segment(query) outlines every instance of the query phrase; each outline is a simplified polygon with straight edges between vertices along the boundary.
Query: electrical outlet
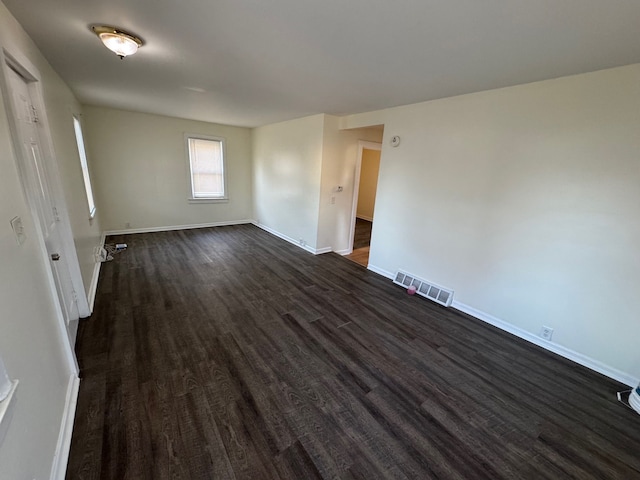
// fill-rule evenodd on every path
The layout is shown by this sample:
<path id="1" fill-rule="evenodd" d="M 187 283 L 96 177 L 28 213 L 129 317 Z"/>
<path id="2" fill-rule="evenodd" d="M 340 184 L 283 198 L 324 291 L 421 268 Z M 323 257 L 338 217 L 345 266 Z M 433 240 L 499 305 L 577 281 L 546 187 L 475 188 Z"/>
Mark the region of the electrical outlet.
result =
<path id="1" fill-rule="evenodd" d="M 554 329 L 550 327 L 546 326 L 542 326 L 540 333 L 540 337 L 551 342 Z"/>

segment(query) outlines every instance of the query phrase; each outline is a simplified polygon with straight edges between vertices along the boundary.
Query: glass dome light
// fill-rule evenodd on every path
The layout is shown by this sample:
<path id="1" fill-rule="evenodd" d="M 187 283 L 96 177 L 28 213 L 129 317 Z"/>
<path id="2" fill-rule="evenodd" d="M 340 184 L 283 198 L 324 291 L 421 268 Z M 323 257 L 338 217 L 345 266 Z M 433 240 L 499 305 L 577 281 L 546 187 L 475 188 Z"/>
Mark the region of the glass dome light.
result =
<path id="1" fill-rule="evenodd" d="M 107 48 L 112 51 L 122 59 L 126 56 L 132 55 L 136 53 L 139 47 L 145 43 L 138 37 L 115 27 L 100 25 L 92 25 L 91 29 L 100 39 Z"/>

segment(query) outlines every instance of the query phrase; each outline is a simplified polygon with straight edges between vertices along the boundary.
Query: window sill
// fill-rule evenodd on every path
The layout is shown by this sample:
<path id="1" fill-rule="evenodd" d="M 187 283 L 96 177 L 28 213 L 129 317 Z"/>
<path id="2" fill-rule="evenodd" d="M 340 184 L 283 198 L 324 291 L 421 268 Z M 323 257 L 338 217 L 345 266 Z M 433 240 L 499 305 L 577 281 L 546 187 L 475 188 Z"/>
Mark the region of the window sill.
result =
<path id="1" fill-rule="evenodd" d="M 11 387 L 10 392 L 4 400 L 0 401 L 0 446 L 4 439 L 6 434 L 15 408 L 16 392 L 18 384 L 18 380 L 14 380 Z"/>
<path id="2" fill-rule="evenodd" d="M 228 197 L 221 197 L 219 198 L 188 198 L 188 202 L 191 204 L 200 204 L 221 203 L 228 203 L 229 200 Z"/>

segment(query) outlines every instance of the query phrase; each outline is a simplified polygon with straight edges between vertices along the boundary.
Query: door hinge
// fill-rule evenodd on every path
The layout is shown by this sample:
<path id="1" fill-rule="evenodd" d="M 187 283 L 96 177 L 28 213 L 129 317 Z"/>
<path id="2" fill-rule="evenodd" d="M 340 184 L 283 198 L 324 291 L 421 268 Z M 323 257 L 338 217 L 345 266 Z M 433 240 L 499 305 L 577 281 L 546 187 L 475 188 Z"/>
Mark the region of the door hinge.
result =
<path id="1" fill-rule="evenodd" d="M 58 211 L 56 206 L 52 207 L 53 216 L 56 222 L 60 222 L 60 217 Z"/>
<path id="2" fill-rule="evenodd" d="M 31 119 L 33 123 L 38 123 L 39 121 L 38 113 L 36 107 L 33 105 L 31 105 L 31 113 L 32 119 Z"/>
<path id="3" fill-rule="evenodd" d="M 78 298 L 77 294 L 75 290 L 72 290 L 72 297 L 74 302 L 76 303 L 78 302 Z"/>

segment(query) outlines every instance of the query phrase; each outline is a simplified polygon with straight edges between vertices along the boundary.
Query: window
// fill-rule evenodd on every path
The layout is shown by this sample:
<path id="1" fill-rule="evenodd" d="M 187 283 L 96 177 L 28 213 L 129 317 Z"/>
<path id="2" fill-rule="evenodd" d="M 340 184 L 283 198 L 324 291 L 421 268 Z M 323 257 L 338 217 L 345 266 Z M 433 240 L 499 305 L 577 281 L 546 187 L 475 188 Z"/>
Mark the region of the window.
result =
<path id="1" fill-rule="evenodd" d="M 89 210 L 89 218 L 93 219 L 96 213 L 96 209 L 88 167 L 81 125 L 79 119 L 74 115 L 73 120 L 74 128 L 78 149 L 81 165 Z"/>
<path id="2" fill-rule="evenodd" d="M 190 200 L 208 202 L 227 200 L 226 181 L 224 163 L 225 144 L 223 138 L 197 135 L 190 135 L 185 135 L 189 162 L 190 184 Z"/>

